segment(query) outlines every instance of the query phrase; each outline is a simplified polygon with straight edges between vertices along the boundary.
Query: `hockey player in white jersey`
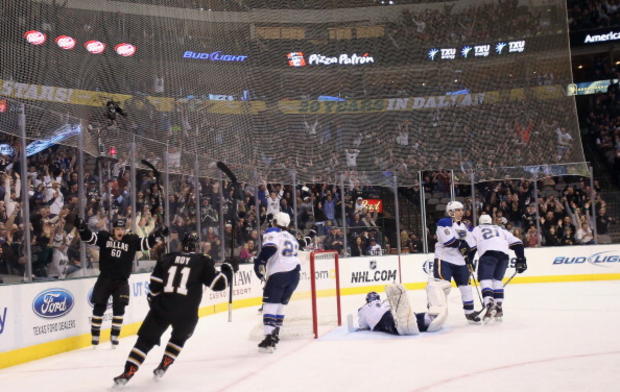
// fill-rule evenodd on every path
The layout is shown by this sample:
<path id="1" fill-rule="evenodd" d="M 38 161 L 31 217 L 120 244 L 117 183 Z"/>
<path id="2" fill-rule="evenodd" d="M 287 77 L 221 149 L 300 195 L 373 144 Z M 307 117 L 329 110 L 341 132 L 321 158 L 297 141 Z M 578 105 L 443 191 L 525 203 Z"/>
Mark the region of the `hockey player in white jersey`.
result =
<path id="1" fill-rule="evenodd" d="M 437 242 L 435 246 L 435 257 L 433 265 L 433 276 L 435 280 L 451 282 L 453 278 L 460 292 L 466 319 L 471 323 L 476 324 L 480 322 L 480 318 L 474 310 L 473 294 L 469 281 L 470 272 L 466 264 L 466 258 L 470 248 L 474 243 L 468 226 L 461 221 L 463 216 L 464 210 L 463 204 L 457 201 L 452 201 L 447 204 L 446 209 L 448 217 L 443 218 L 438 221 L 436 230 Z M 446 286 L 446 296 L 449 292 L 451 286 Z"/>
<path id="2" fill-rule="evenodd" d="M 441 328 L 447 317 L 447 305 L 445 293 L 441 284 L 437 285 L 432 284 L 427 288 L 428 300 L 428 312 L 420 313 L 415 313 L 410 305 L 406 291 L 402 285 L 394 284 L 385 286 L 387 300 L 382 301 L 378 293 L 372 291 L 366 295 L 366 304 L 358 310 L 358 330 L 364 330 L 379 331 L 397 335 L 415 335 L 421 332 L 435 332 Z M 348 322 L 350 331 L 356 330 L 350 316 Z"/>
<path id="3" fill-rule="evenodd" d="M 517 257 L 515 268 L 517 273 L 523 273 L 527 268 L 526 259 L 524 255 L 524 247 L 521 241 L 502 227 L 492 224 L 492 218 L 484 213 L 479 220 L 479 225 L 471 232 L 476 244 L 470 251 L 470 258 L 473 258 L 473 254 L 476 250 L 479 256 L 478 269 L 478 278 L 482 291 L 484 311 L 483 322 L 485 323 L 494 318 L 501 320 L 503 313 L 502 305 L 504 297 L 504 293 L 502 281 L 509 262 L 508 249 L 512 249 Z"/>
<path id="4" fill-rule="evenodd" d="M 279 340 L 279 331 L 282 326 L 284 318 L 284 310 L 295 290 L 299 282 L 301 266 L 298 257 L 299 243 L 293 235 L 286 230 L 290 223 L 290 216 L 283 212 L 277 212 L 272 221 L 272 227 L 265 231 L 262 249 L 260 253 L 254 260 L 254 269 L 258 278 L 266 281 L 263 291 L 263 320 L 265 339 L 258 344 L 259 352 L 273 352 Z"/>

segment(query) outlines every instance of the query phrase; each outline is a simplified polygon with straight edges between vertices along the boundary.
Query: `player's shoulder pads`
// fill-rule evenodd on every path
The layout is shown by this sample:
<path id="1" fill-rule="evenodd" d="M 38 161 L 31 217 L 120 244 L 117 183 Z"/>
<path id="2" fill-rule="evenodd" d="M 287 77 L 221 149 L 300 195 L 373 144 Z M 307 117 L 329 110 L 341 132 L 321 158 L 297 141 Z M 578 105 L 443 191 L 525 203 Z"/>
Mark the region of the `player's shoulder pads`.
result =
<path id="1" fill-rule="evenodd" d="M 439 219 L 437 223 L 437 226 L 444 227 L 452 227 L 453 223 L 452 220 L 453 219 L 449 217 L 446 217 Z"/>

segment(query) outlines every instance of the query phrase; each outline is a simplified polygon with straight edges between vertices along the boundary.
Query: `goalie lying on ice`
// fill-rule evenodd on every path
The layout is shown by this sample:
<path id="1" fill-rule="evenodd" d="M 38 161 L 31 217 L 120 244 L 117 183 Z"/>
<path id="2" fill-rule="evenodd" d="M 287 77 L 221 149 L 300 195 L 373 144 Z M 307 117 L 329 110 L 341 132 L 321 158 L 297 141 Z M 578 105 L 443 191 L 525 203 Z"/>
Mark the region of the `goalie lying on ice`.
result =
<path id="1" fill-rule="evenodd" d="M 348 323 L 350 331 L 368 330 L 384 332 L 397 335 L 415 335 L 421 332 L 434 332 L 441 328 L 447 316 L 447 305 L 445 291 L 443 286 L 446 282 L 431 280 L 427 286 L 428 312 L 415 314 L 409 303 L 406 289 L 402 285 L 394 284 L 385 286 L 387 300 L 382 301 L 378 293 L 372 291 L 366 295 L 366 304 L 358 310 L 358 327 L 354 327 L 353 315 L 349 315 Z"/>

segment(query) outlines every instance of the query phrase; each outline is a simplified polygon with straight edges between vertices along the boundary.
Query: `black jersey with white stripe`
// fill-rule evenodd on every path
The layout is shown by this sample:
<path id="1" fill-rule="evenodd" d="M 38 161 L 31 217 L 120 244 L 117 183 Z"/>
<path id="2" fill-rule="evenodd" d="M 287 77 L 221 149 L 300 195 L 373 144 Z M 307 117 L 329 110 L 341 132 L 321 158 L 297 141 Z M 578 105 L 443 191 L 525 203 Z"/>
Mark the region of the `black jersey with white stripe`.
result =
<path id="1" fill-rule="evenodd" d="M 217 270 L 211 257 L 203 254 L 193 253 L 174 252 L 165 255 L 159 260 L 150 278 L 150 291 L 153 298 L 153 306 L 163 313 L 171 316 L 183 314 L 197 315 L 203 292 L 203 284 L 214 290 L 218 291 L 223 290 L 228 284 L 226 276 Z"/>
<path id="2" fill-rule="evenodd" d="M 120 240 L 116 240 L 108 231 L 91 232 L 88 228 L 80 233 L 81 239 L 91 245 L 99 246 L 99 262 L 100 276 L 117 280 L 124 280 L 128 279 L 131 273 L 133 260 L 137 251 L 146 251 L 156 244 L 156 238 L 151 235 L 147 237 L 140 237 L 134 234 L 125 234 Z"/>

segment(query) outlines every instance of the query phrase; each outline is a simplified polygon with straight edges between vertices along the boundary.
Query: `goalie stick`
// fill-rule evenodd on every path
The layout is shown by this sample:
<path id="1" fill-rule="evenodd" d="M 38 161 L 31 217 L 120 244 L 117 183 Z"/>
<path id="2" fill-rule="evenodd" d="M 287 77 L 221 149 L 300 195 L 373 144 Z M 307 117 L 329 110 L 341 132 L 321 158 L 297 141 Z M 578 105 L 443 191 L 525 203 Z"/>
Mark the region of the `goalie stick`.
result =
<path id="1" fill-rule="evenodd" d="M 220 161 L 216 163 L 217 168 L 223 172 L 227 176 L 231 182 L 233 187 L 232 214 L 232 229 L 231 236 L 230 253 L 230 257 L 231 263 L 234 256 L 234 249 L 236 226 L 237 208 L 237 204 L 235 200 L 237 196 L 238 190 L 238 185 L 237 178 L 227 165 Z M 228 311 L 228 322 L 232 322 L 232 313 L 233 291 L 233 282 L 230 282 L 229 288 Z M 224 238 L 223 232 L 221 237 Z"/>

